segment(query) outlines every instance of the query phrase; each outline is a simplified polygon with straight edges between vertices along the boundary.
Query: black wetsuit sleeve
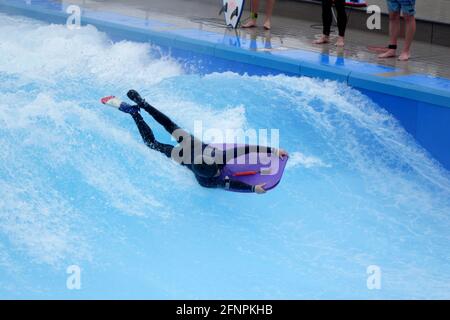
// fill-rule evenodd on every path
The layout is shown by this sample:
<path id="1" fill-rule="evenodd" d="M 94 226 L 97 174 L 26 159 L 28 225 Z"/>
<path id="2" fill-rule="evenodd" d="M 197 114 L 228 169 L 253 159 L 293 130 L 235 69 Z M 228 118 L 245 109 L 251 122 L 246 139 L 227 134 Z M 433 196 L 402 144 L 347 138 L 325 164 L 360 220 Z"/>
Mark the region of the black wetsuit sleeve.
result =
<path id="1" fill-rule="evenodd" d="M 243 182 L 232 180 L 230 180 L 228 189 L 233 190 L 250 192 L 254 192 L 255 191 L 255 187 L 251 185 L 247 184 Z M 226 186 L 225 187 L 226 189 Z"/>
<path id="2" fill-rule="evenodd" d="M 238 181 L 233 180 L 229 179 L 224 180 L 206 179 L 201 178 L 196 176 L 197 180 L 201 186 L 208 188 L 221 188 L 230 190 L 241 191 L 250 192 L 254 192 L 254 186 Z"/>

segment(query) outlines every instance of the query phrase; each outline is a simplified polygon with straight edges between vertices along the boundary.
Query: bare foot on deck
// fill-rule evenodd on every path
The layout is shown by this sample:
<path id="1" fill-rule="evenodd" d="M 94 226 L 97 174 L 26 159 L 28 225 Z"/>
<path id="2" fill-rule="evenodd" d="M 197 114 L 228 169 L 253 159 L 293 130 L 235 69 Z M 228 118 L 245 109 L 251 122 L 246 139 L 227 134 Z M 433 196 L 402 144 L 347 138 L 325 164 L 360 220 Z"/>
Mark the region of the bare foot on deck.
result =
<path id="1" fill-rule="evenodd" d="M 343 47 L 345 46 L 345 42 L 344 37 L 339 36 L 337 41 L 336 44 L 337 47 Z"/>
<path id="2" fill-rule="evenodd" d="M 367 46 L 368 50 L 374 53 L 382 54 L 383 53 L 388 52 L 386 51 L 391 50 L 387 47 L 377 46 Z"/>
<path id="3" fill-rule="evenodd" d="M 398 60 L 401 61 L 408 61 L 410 58 L 410 52 L 401 52 L 403 53 L 399 56 Z"/>
<path id="4" fill-rule="evenodd" d="M 266 30 L 270 30 L 271 28 L 271 22 L 270 20 L 266 20 L 264 23 L 264 29 Z"/>
<path id="5" fill-rule="evenodd" d="M 389 49 L 384 53 L 379 55 L 378 58 L 383 59 L 391 58 L 396 57 L 396 50 L 394 49 Z"/>
<path id="6" fill-rule="evenodd" d="M 257 24 L 256 20 L 252 19 L 250 20 L 244 24 L 243 23 L 242 28 L 253 28 L 257 26 Z"/>
<path id="7" fill-rule="evenodd" d="M 329 43 L 329 37 L 324 35 L 323 34 L 320 38 L 313 41 L 313 44 L 325 44 Z"/>

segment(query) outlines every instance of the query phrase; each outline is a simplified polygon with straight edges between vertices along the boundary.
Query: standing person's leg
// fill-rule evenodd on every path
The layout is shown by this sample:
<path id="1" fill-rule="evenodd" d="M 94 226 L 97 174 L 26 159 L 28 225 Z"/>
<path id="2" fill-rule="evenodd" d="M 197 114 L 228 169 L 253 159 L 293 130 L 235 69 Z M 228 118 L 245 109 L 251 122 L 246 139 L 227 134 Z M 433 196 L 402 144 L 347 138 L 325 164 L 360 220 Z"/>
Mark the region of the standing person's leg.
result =
<path id="1" fill-rule="evenodd" d="M 382 58 L 391 58 L 396 56 L 396 53 L 398 38 L 400 31 L 400 12 L 401 8 L 399 0 L 387 0 L 389 11 L 389 35 L 390 37 L 388 50 L 384 53 L 381 54 L 377 57 Z"/>
<path id="2" fill-rule="evenodd" d="M 322 13 L 323 31 L 323 35 L 318 39 L 313 42 L 315 44 L 324 44 L 329 42 L 329 37 L 331 29 L 332 19 L 332 0 L 322 0 Z"/>
<path id="3" fill-rule="evenodd" d="M 258 12 L 259 8 L 259 0 L 251 0 L 251 15 L 250 20 L 246 23 L 241 26 L 244 28 L 249 28 L 256 27 L 257 23 Z"/>
<path id="4" fill-rule="evenodd" d="M 406 32 L 405 37 L 405 42 L 404 47 L 401 54 L 398 59 L 401 61 L 405 61 L 409 60 L 410 56 L 410 51 L 411 45 L 413 41 L 416 30 L 416 23 L 415 16 L 405 15 Z"/>
<path id="5" fill-rule="evenodd" d="M 274 6 L 275 0 L 266 0 L 266 15 L 264 24 L 264 28 L 267 30 L 270 30 L 271 28 L 271 20 Z"/>
<path id="6" fill-rule="evenodd" d="M 404 47 L 400 56 L 399 57 L 399 61 L 405 61 L 409 60 L 410 56 L 410 51 L 411 45 L 413 41 L 416 30 L 415 7 L 415 0 L 402 0 L 402 9 L 405 20 L 406 27 L 405 36 L 405 40 Z"/>
<path id="7" fill-rule="evenodd" d="M 344 47 L 345 42 L 344 40 L 347 23 L 347 16 L 345 8 L 345 0 L 336 0 L 335 3 L 337 14 L 337 19 L 339 36 L 337 42 L 336 41 L 336 46 L 340 47 Z"/>

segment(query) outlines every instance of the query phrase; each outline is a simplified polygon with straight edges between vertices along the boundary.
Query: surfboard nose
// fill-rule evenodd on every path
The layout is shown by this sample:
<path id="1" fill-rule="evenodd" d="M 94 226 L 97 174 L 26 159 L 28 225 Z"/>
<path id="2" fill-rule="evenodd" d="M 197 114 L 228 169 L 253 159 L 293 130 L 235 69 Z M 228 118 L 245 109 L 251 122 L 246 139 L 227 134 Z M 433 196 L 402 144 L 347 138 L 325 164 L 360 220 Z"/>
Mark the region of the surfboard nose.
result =
<path id="1" fill-rule="evenodd" d="M 227 26 L 231 26 L 232 28 L 236 28 L 239 23 L 241 16 L 243 12 L 244 2 L 244 0 L 223 0 L 223 5 L 221 10 L 220 13 L 224 13 L 226 24 Z"/>

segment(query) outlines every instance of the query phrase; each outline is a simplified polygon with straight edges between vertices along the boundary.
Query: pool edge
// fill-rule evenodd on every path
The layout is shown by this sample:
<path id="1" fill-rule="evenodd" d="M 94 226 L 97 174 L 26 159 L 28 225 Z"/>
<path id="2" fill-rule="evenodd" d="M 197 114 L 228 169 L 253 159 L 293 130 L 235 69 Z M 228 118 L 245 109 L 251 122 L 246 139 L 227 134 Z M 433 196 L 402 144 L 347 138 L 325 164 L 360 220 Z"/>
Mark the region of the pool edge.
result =
<path id="1" fill-rule="evenodd" d="M 271 54 L 267 52 L 258 52 L 221 43 L 215 43 L 200 39 L 195 39 L 169 32 L 134 27 L 111 21 L 102 20 L 87 16 L 82 16 L 82 25 L 89 24 L 100 27 L 112 28 L 145 36 L 149 42 L 159 45 L 172 47 L 198 53 L 204 54 L 223 59 L 245 63 L 260 67 L 269 68 L 280 73 L 324 79 L 328 79 L 343 82 L 356 89 L 364 89 L 421 102 L 429 103 L 443 107 L 450 108 L 450 91 L 422 86 L 418 84 L 399 81 L 394 78 L 389 78 L 362 72 L 357 72 L 338 66 L 322 64 L 318 61 L 314 62 Z M 10 7 L 23 12 L 32 12 L 58 19 L 63 23 L 68 16 L 65 12 L 41 8 L 35 5 L 0 0 L 0 6 Z"/>

